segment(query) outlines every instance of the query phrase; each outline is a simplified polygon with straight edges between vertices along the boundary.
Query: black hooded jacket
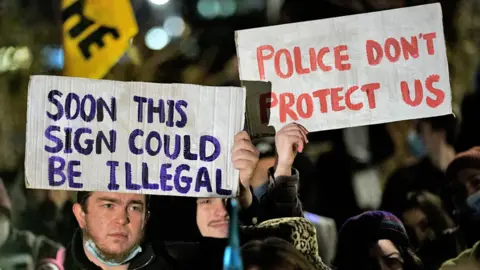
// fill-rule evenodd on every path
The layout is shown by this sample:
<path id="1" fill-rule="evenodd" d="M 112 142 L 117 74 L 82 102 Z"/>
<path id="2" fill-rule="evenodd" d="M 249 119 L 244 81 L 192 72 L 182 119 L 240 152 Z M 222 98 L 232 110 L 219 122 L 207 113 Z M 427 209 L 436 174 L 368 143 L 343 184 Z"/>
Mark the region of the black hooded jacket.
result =
<path id="1" fill-rule="evenodd" d="M 178 269 L 175 265 L 174 261 L 165 253 L 160 253 L 158 248 L 155 253 L 149 244 L 144 244 L 142 247 L 143 251 L 131 260 L 128 269 L 131 270 L 169 270 Z M 65 270 L 93 270 L 102 269 L 89 260 L 84 251 L 82 233 L 78 229 L 75 233 L 71 243 L 67 250 L 65 265 Z"/>

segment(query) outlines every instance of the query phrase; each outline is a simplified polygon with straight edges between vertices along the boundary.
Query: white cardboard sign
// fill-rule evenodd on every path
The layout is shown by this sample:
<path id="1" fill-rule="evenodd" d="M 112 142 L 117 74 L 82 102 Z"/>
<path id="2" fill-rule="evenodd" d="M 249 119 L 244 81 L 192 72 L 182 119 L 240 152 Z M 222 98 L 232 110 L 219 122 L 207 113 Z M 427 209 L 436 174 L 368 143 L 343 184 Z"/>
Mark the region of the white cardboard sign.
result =
<path id="1" fill-rule="evenodd" d="M 298 122 L 311 131 L 342 128 L 451 114 L 451 94 L 442 19 L 441 4 L 432 4 L 336 18 L 236 31 L 237 54 L 239 59 L 240 79 L 244 81 L 270 81 L 272 85 L 271 92 L 265 91 L 258 99 L 256 105 L 259 109 L 248 112 L 260 111 L 260 115 L 247 115 L 248 118 L 260 118 L 262 123 L 274 126 L 276 130 L 291 122 Z"/>
<path id="2" fill-rule="evenodd" d="M 26 184 L 27 188 L 102 191 L 197 197 L 232 197 L 238 193 L 238 171 L 234 169 L 230 158 L 235 134 L 244 128 L 245 89 L 237 87 L 211 87 L 181 84 L 160 84 L 133 82 L 125 82 L 49 76 L 32 76 L 29 84 L 26 152 Z"/>

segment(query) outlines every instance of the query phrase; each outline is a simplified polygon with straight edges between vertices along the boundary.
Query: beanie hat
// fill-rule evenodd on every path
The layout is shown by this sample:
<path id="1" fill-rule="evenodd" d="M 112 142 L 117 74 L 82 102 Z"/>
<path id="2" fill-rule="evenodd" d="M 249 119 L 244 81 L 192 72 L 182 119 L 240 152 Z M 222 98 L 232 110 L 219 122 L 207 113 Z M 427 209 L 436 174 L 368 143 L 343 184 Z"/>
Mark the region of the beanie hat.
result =
<path id="1" fill-rule="evenodd" d="M 382 211 L 368 211 L 347 220 L 340 231 L 340 235 L 345 230 L 349 233 L 355 234 L 357 238 L 362 235 L 368 237 L 369 242 L 375 242 L 381 239 L 386 239 L 390 240 L 396 244 L 402 246 L 408 246 L 409 242 L 408 235 L 402 222 L 394 215 L 388 212 Z"/>
<path id="2" fill-rule="evenodd" d="M 448 181 L 452 182 L 460 180 L 458 177 L 461 172 L 466 169 L 480 169 L 480 147 L 477 146 L 472 148 L 469 150 L 458 154 L 452 162 L 448 165 L 446 172 L 446 177 Z"/>
<path id="3" fill-rule="evenodd" d="M 10 219 L 11 217 L 12 205 L 8 194 L 5 186 L 2 179 L 0 177 L 0 211 L 3 211 Z"/>
<path id="4" fill-rule="evenodd" d="M 406 248 L 410 246 L 408 236 L 404 226 L 398 218 L 389 212 L 379 211 L 369 211 L 353 217 L 347 220 L 339 231 L 338 237 L 337 250 L 334 265 L 338 267 L 344 266 L 354 262 L 358 262 L 364 260 L 368 257 L 369 250 L 378 240 L 385 239 L 392 241 L 398 248 Z"/>

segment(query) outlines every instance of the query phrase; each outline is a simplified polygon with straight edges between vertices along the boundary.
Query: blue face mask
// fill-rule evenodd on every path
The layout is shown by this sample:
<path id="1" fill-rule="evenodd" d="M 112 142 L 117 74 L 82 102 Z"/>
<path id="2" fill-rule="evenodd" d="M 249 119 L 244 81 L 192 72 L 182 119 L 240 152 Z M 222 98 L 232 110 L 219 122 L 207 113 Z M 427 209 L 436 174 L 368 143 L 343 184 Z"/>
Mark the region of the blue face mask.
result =
<path id="1" fill-rule="evenodd" d="M 90 240 L 86 240 L 85 245 L 87 249 L 90 253 L 91 254 L 102 263 L 105 265 L 110 266 L 118 266 L 126 264 L 126 263 L 132 259 L 139 253 L 142 251 L 142 247 L 138 246 L 130 252 L 130 253 L 123 261 L 119 261 L 105 260 L 101 254 L 103 253 L 97 248 L 97 247 L 93 241 L 89 239 Z"/>
<path id="2" fill-rule="evenodd" d="M 411 130 L 408 135 L 408 138 L 407 138 L 409 149 L 414 156 L 418 158 L 421 157 L 425 156 L 427 154 L 426 147 L 423 141 L 415 131 Z"/>
<path id="3" fill-rule="evenodd" d="M 474 219 L 479 219 L 480 221 L 480 191 L 477 191 L 477 192 L 471 195 L 467 198 L 467 204 L 472 211 L 473 209 L 473 215 Z"/>

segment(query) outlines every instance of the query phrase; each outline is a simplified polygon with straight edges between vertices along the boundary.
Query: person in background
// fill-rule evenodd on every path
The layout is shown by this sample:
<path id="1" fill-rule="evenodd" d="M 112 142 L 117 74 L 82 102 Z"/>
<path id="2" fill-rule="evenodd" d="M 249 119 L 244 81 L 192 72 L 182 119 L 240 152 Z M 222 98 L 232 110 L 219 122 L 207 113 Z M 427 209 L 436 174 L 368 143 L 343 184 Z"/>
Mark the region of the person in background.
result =
<path id="1" fill-rule="evenodd" d="M 11 216 L 12 204 L 3 182 L 0 177 L 0 269 L 39 269 L 64 270 L 65 250 L 63 246 L 43 236 L 38 236 L 28 231 L 22 231 L 15 228 L 11 221 Z"/>
<path id="2" fill-rule="evenodd" d="M 403 269 L 410 270 L 423 269 L 422 263 L 410 247 L 409 239 L 406 231 L 400 220 L 391 213 L 380 211 L 370 211 L 348 219 L 339 232 L 338 242 L 336 256 L 333 265 L 333 269 L 342 270 L 364 269 L 365 270 L 373 269 L 384 270 L 399 270 Z"/>
<path id="3" fill-rule="evenodd" d="M 315 270 L 315 267 L 297 250 L 289 243 L 287 241 L 277 238 L 268 238 L 262 241 L 256 240 L 246 243 L 242 248 L 242 256 L 244 269 L 249 270 L 276 270 L 280 269 L 285 270 Z"/>
<path id="4" fill-rule="evenodd" d="M 467 151 L 460 153 L 451 163 L 446 171 L 447 179 L 451 181 L 454 188 L 453 199 L 458 210 L 460 230 L 463 233 L 469 247 L 473 246 L 472 248 L 465 251 L 455 258 L 444 263 L 440 269 L 442 270 L 451 269 L 480 269 L 480 178 L 480 147 L 475 147 Z"/>
<path id="5" fill-rule="evenodd" d="M 449 214 L 453 212 L 453 208 L 447 182 L 444 174 L 448 164 L 452 161 L 456 154 L 453 146 L 456 138 L 457 122 L 453 115 L 447 115 L 432 118 L 420 119 L 417 126 L 417 131 L 426 150 L 426 156 L 410 166 L 404 167 L 399 169 L 387 180 L 382 197 L 381 209 L 392 213 L 401 217 L 407 196 L 411 192 L 427 190 L 441 198 L 445 208 Z"/>
<path id="6" fill-rule="evenodd" d="M 71 244 L 68 248 L 66 264 L 68 270 L 83 269 L 140 269 L 176 269 L 171 258 L 165 253 L 154 252 L 148 240 L 144 238 L 144 230 L 149 216 L 148 205 L 148 196 L 143 194 L 128 194 L 108 192 L 87 192 L 83 191 L 77 193 L 77 202 L 73 207 L 73 212 L 80 228 L 74 235 Z"/>
<path id="7" fill-rule="evenodd" d="M 437 270 L 445 260 L 457 256 L 463 249 L 463 245 L 460 239 L 458 229 L 451 218 L 442 207 L 442 203 L 439 197 L 428 192 L 422 191 L 409 194 L 405 208 L 402 217 L 403 222 L 406 227 L 413 245 L 416 249 L 416 252 L 421 259 L 426 269 Z"/>
<path id="8" fill-rule="evenodd" d="M 459 133 L 457 142 L 456 147 L 457 152 L 461 152 L 466 151 L 472 147 L 480 145 L 480 127 L 478 124 L 480 121 L 480 65 L 476 74 L 475 83 L 475 91 L 471 93 L 467 93 L 464 97 L 462 101 L 461 108 L 461 120 Z"/>

